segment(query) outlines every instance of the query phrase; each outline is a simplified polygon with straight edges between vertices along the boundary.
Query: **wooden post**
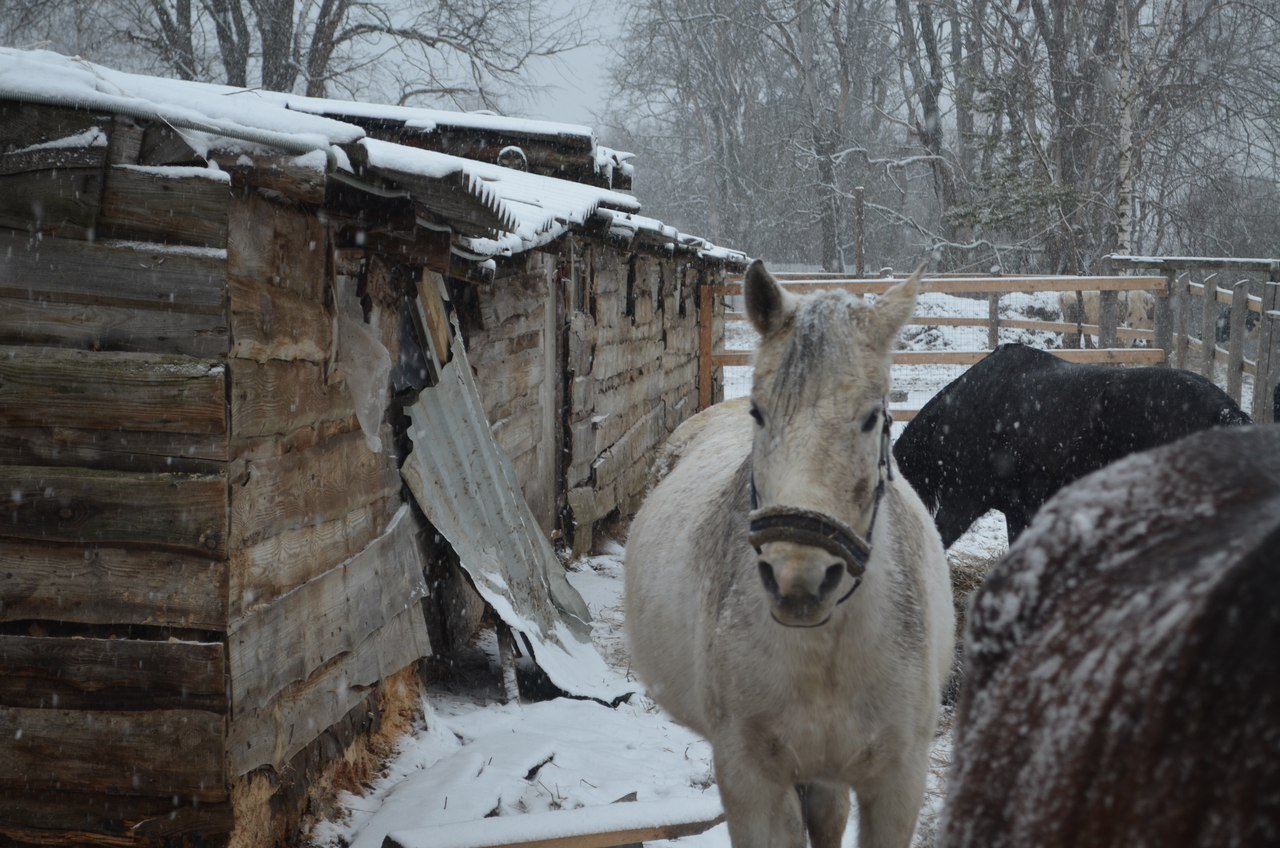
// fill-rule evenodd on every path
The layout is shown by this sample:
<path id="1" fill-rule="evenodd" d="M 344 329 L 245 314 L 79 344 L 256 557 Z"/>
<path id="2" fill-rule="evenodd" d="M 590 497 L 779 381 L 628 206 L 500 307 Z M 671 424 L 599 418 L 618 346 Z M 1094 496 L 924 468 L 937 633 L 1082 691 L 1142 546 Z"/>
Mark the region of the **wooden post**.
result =
<path id="1" fill-rule="evenodd" d="M 1277 370 L 1275 343 L 1280 337 L 1277 326 L 1276 310 L 1280 307 L 1280 263 L 1276 263 L 1270 274 L 1270 279 L 1264 286 L 1262 298 L 1262 309 L 1255 381 L 1252 402 L 1252 416 L 1254 421 L 1260 423 L 1272 422 L 1274 415 L 1274 382 Z"/>
<path id="2" fill-rule="evenodd" d="M 1164 269 L 1169 283 L 1164 291 L 1156 294 L 1154 321 L 1154 345 L 1164 352 L 1164 360 L 1162 364 L 1167 365 L 1171 363 L 1172 333 L 1172 305 L 1171 294 L 1174 283 L 1174 275 L 1170 269 Z"/>
<path id="3" fill-rule="evenodd" d="M 1116 291 L 1102 291 L 1099 297 L 1099 325 L 1098 344 L 1099 348 L 1110 349 L 1117 347 L 1118 303 L 1118 297 Z"/>
<path id="4" fill-rule="evenodd" d="M 854 223 L 855 255 L 855 273 L 858 278 L 865 277 L 864 229 L 865 218 L 864 199 L 864 187 L 857 185 L 854 189 Z"/>
<path id="5" fill-rule="evenodd" d="M 497 627 L 497 636 L 504 695 L 507 702 L 512 703 L 519 703 L 519 691 L 516 672 L 516 654 L 515 635 L 508 625 L 500 621 Z"/>
<path id="6" fill-rule="evenodd" d="M 1238 404 L 1241 400 L 1244 346 L 1248 308 L 1247 300 L 1249 289 L 1248 280 L 1239 280 L 1232 288 L 1231 312 L 1228 345 L 1227 394 Z"/>
<path id="7" fill-rule="evenodd" d="M 994 350 L 999 344 L 999 308 L 1000 294 L 997 292 L 991 292 L 988 296 L 988 338 L 987 345 L 989 349 Z"/>
<path id="8" fill-rule="evenodd" d="M 1202 324 L 1201 330 L 1202 346 L 1202 353 L 1201 374 L 1210 380 L 1214 380 L 1215 371 L 1217 324 L 1218 311 L 1216 293 L 1217 287 L 1216 274 L 1211 274 L 1203 281 Z"/>
<path id="9" fill-rule="evenodd" d="M 1175 366 L 1181 369 L 1186 367 L 1188 348 L 1188 334 L 1190 303 L 1189 285 L 1188 274 L 1174 274 L 1171 278 L 1171 291 L 1174 305 L 1175 329 L 1173 340 L 1173 359 Z"/>
<path id="10" fill-rule="evenodd" d="M 714 337 L 714 300 L 711 289 L 706 280 L 700 280 L 699 297 L 699 355 L 698 359 L 699 375 L 699 409 L 706 409 L 711 405 L 713 390 L 713 371 L 712 360 Z"/>

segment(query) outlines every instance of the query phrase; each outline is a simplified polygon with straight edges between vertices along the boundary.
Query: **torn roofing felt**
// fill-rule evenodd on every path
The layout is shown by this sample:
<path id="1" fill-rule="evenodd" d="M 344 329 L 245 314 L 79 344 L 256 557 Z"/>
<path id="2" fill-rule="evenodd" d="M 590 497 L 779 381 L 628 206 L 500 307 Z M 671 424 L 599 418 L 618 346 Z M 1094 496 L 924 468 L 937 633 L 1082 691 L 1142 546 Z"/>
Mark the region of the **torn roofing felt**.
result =
<path id="1" fill-rule="evenodd" d="M 400 470 L 420 507 L 437 530 L 450 542 L 480 595 L 508 625 L 525 637 L 537 663 L 557 687 L 572 695 L 595 698 L 610 703 L 632 690 L 609 668 L 590 641 L 590 615 L 582 598 L 566 579 L 563 568 L 525 501 L 510 461 L 493 438 L 463 345 L 456 330 L 451 343 L 452 359 L 441 367 L 438 384 L 422 390 L 417 401 L 407 408 L 413 449 Z"/>

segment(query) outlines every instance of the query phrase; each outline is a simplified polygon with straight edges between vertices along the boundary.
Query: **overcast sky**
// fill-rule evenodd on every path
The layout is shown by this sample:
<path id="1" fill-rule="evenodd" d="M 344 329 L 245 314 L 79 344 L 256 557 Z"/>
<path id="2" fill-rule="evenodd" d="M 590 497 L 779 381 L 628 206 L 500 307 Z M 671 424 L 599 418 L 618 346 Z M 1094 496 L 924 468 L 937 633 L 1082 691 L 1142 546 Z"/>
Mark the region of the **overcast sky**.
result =
<path id="1" fill-rule="evenodd" d="M 597 3 L 594 18 L 602 42 L 572 51 L 554 59 L 541 61 L 534 66 L 532 77 L 535 82 L 549 87 L 548 93 L 536 100 L 526 103 L 511 102 L 511 112 L 519 110 L 527 117 L 595 126 L 594 114 L 604 111 L 609 89 L 607 70 L 610 53 L 606 43 L 619 33 L 626 10 L 626 3 Z M 565 9 L 578 5 L 571 0 L 558 0 Z"/>

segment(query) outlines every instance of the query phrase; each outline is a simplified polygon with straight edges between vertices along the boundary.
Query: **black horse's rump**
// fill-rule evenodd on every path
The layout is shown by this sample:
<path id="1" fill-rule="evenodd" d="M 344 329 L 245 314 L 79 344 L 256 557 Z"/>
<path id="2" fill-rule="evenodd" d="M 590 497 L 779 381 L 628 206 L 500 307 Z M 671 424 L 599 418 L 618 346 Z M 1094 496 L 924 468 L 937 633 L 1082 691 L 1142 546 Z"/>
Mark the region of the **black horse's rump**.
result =
<path id="1" fill-rule="evenodd" d="M 965 643 L 968 666 L 939 845 L 945 848 L 1068 848 L 1189 848 L 1280 844 L 1280 576 L 1280 427 L 1264 425 L 1209 431 L 1122 460 L 1071 485 L 1052 498 L 974 596 Z"/>
<path id="2" fill-rule="evenodd" d="M 1004 513 L 1011 541 L 1025 528 L 1040 506 L 1061 487 L 1128 454 L 1153 448 L 1209 427 L 1250 423 L 1250 419 L 1222 390 L 1198 374 L 1170 368 L 1072 364 L 1044 351 L 1017 344 L 1002 345 L 938 393 L 907 426 L 893 448 L 900 470 L 932 511 L 945 547 L 951 545 L 975 520 L 993 508 Z"/>

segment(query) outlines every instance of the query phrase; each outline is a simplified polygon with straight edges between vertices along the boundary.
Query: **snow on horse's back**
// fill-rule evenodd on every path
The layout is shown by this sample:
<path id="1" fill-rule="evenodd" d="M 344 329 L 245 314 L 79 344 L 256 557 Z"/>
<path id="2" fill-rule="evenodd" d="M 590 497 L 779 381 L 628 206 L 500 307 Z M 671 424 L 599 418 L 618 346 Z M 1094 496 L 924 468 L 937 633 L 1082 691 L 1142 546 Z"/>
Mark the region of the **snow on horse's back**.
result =
<path id="1" fill-rule="evenodd" d="M 840 291 L 798 297 L 784 291 L 757 261 L 743 281 L 748 315 L 761 336 L 747 420 L 730 423 L 732 412 L 712 413 L 682 436 L 674 465 L 654 488 L 631 526 L 626 565 L 626 606 L 634 669 L 661 706 L 712 743 L 717 778 L 734 848 L 804 846 L 807 832 L 815 848 L 840 845 L 853 788 L 858 794 L 860 845 L 864 848 L 907 848 L 922 797 L 940 690 L 951 663 L 953 616 L 945 558 L 930 516 L 908 484 L 892 470 L 885 419 L 891 346 L 914 304 L 919 275 L 881 295 L 873 305 Z"/>
<path id="2" fill-rule="evenodd" d="M 1280 426 L 1247 426 L 1207 431 L 1122 460 L 1069 486 L 1048 502 L 973 598 L 965 644 L 966 670 L 940 843 L 945 848 L 1067 848 L 1199 848 L 1280 844 L 1280 535 Z"/>

